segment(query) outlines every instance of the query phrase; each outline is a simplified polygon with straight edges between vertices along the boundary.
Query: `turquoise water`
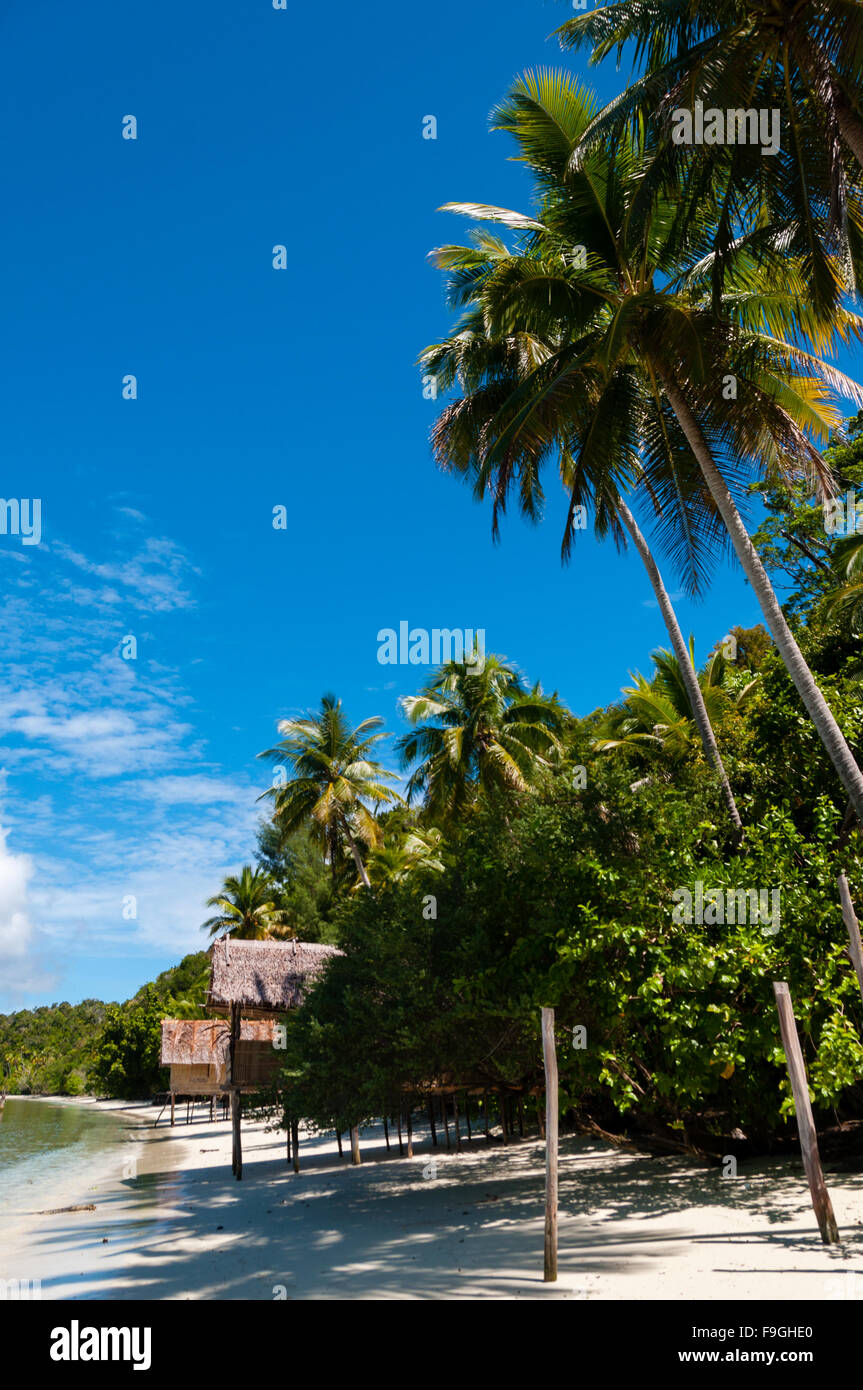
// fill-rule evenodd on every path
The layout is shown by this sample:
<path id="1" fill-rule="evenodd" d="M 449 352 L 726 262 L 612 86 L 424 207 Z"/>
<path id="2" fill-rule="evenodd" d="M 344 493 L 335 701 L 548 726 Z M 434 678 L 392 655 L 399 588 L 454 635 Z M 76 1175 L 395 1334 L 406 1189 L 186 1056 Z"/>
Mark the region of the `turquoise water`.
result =
<path id="1" fill-rule="evenodd" d="M 9 1098 L 0 1118 L 0 1214 L 29 1212 L 60 1204 L 50 1199 L 59 1193 L 76 1192 L 75 1201 L 87 1201 L 87 1182 L 96 1182 L 114 1168 L 119 1179 L 131 1148 L 128 1142 L 139 1126 L 122 1114 L 100 1111 L 88 1105 L 62 1105 L 45 1101 L 18 1100 Z"/>

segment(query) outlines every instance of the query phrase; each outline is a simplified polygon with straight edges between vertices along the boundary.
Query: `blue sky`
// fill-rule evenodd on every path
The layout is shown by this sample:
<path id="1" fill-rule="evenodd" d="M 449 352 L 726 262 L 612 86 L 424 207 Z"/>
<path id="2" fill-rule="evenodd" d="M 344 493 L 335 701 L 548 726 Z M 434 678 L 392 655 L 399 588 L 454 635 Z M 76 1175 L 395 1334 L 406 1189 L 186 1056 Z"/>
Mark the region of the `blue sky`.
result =
<path id="1" fill-rule="evenodd" d="M 0 824 L 0 1010 L 81 997 L 121 998 L 203 941 L 204 900 L 251 852 L 267 771 L 255 756 L 274 741 L 276 721 L 336 691 L 354 721 L 377 712 L 398 730 L 397 704 L 428 672 L 377 664 L 379 628 L 482 626 L 488 649 L 504 653 L 583 714 L 608 699 L 666 636 L 640 563 L 584 538 L 567 570 L 559 566 L 560 505 L 534 530 L 513 516 L 493 547 L 488 514 L 431 464 L 427 436 L 437 406 L 423 398 L 415 357 L 449 325 L 429 248 L 465 230 L 437 207 L 453 199 L 529 208 L 529 189 L 504 136 L 488 134 L 487 113 L 525 66 L 582 64 L 546 38 L 570 8 L 534 0 L 273 7 L 270 0 L 127 6 L 93 0 L 87 7 L 7 5 L 0 21 L 0 118 L 10 138 L 1 159 L 6 214 L 0 226 L 6 320 L 0 381 L 4 497 L 42 498 L 41 544 L 0 535 L 2 612 Z M 694 630 L 700 657 L 734 624 L 757 620 L 756 604 L 737 572 L 724 565 L 703 605 L 678 604 L 683 628 Z M 611 67 L 590 78 L 607 97 L 621 82 Z M 287 246 L 289 269 L 273 270 L 274 245 Z M 122 400 L 122 379 L 137 376 L 138 399 Z M 122 139 L 122 119 L 136 116 L 138 140 Z M 423 117 L 437 117 L 437 140 L 422 139 Z M 135 636 L 137 660 L 122 660 L 122 640 Z M 287 529 L 272 529 L 276 505 L 287 507 Z M 129 894 L 138 904 L 134 921 L 122 917 Z"/>

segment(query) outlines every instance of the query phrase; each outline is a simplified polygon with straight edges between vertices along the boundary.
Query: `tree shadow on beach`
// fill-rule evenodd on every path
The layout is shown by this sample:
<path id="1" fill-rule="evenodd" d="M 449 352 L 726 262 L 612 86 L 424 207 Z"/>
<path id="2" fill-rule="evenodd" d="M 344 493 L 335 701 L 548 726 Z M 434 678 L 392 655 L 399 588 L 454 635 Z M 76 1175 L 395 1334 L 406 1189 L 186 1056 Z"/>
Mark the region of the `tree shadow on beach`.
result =
<path id="1" fill-rule="evenodd" d="M 84 1299 L 297 1298 L 588 1297 L 591 1278 L 609 1274 L 641 1275 L 697 1245 L 707 1261 L 716 1242 L 782 1247 L 790 1257 L 822 1251 L 801 1166 L 784 1159 L 739 1165 L 737 1179 L 680 1159 L 653 1159 L 621 1152 L 593 1139 L 564 1138 L 561 1144 L 559 1284 L 542 1284 L 544 1146 L 538 1139 L 487 1146 L 483 1139 L 450 1154 L 421 1136 L 412 1159 L 385 1150 L 380 1129 L 364 1131 L 363 1165 L 353 1168 L 332 1151 L 331 1141 L 312 1138 L 301 1144 L 301 1174 L 295 1175 L 285 1163 L 284 1136 L 253 1129 L 245 1136 L 243 1182 L 237 1184 L 225 1162 L 187 1171 L 159 1171 L 128 1180 L 98 1203 L 98 1208 L 37 1237 L 40 1263 L 50 1267 L 52 1248 L 60 1265 L 69 1268 L 68 1251 L 75 1248 L 91 1269 L 78 1279 L 66 1273 L 42 1278 L 43 1297 Z M 721 1207 L 747 1216 L 739 1230 L 699 1231 L 697 1208 Z M 843 1231 L 842 1263 L 862 1248 L 856 1229 Z M 638 1230 L 638 1224 L 659 1217 L 677 1220 Z M 860 1189 L 863 1179 L 851 1177 L 844 1185 Z"/>

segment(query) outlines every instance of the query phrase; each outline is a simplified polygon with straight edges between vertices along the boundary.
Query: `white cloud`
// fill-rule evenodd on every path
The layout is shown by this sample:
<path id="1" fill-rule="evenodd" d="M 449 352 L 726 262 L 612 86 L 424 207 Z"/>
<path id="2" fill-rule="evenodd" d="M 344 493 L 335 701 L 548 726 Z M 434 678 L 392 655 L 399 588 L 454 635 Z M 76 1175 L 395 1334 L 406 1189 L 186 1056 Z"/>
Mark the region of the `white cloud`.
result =
<path id="1" fill-rule="evenodd" d="M 15 994 L 22 994 L 49 987 L 53 982 L 54 976 L 42 966 L 42 956 L 46 944 L 30 918 L 29 884 L 35 870 L 29 855 L 12 853 L 7 846 L 8 831 L 0 828 L 0 976 L 5 990 Z"/>

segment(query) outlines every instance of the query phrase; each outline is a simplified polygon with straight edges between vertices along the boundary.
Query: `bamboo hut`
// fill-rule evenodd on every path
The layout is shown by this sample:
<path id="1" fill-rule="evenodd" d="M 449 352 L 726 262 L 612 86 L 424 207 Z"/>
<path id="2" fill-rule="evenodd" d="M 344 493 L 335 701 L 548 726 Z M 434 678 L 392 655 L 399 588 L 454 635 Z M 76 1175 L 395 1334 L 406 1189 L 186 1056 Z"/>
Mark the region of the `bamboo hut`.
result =
<path id="1" fill-rule="evenodd" d="M 223 937 L 210 948 L 211 970 L 206 1006 L 211 1013 L 228 1017 L 227 1031 L 229 1037 L 226 1087 L 231 1096 L 233 1131 L 233 1172 L 239 1180 L 242 1176 L 242 1161 L 240 1093 L 251 1088 L 246 1078 L 254 1054 L 250 1048 L 244 1056 L 242 1045 L 243 1030 L 249 1021 L 269 1021 L 271 1028 L 277 1017 L 300 1005 L 307 990 L 322 973 L 331 958 L 341 954 L 335 947 L 298 941 L 246 941 Z M 296 1125 L 294 1121 L 293 1134 L 296 1145 Z M 264 1066 L 260 1055 L 256 1065 Z M 274 1051 L 276 1068 L 279 1054 Z M 298 1167 L 295 1148 L 294 1167 Z"/>
<path id="2" fill-rule="evenodd" d="M 173 1124 L 176 1097 L 190 1098 L 225 1095 L 228 1091 L 230 1051 L 230 1027 L 223 1019 L 197 1020 L 163 1019 L 160 1064 L 170 1067 L 171 1124 Z M 234 1079 L 240 1091 L 253 1092 L 268 1086 L 278 1071 L 278 1053 L 275 1049 L 275 1024 L 272 1019 L 243 1021 L 235 1055 Z"/>

